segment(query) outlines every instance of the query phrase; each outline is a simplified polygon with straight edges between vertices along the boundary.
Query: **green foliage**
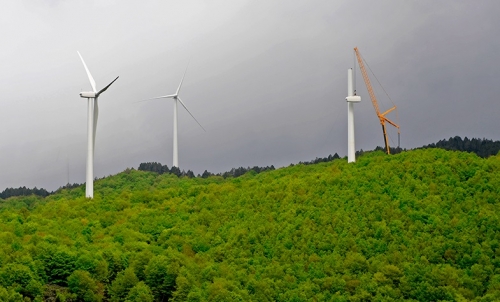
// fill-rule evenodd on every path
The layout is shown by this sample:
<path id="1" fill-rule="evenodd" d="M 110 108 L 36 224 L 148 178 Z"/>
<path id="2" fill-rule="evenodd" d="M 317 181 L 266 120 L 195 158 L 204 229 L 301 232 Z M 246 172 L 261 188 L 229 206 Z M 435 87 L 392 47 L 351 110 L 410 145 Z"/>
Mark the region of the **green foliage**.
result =
<path id="1" fill-rule="evenodd" d="M 348 164 L 345 159 L 322 160 L 275 170 L 257 171 L 251 169 L 237 178 L 210 175 L 194 178 L 134 170 L 96 181 L 94 200 L 84 199 L 81 188 L 65 189 L 43 199 L 34 196 L 9 198 L 0 209 L 0 300 L 13 301 L 17 299 L 75 301 L 376 301 L 499 301 L 500 294 L 500 155 L 481 158 L 475 154 L 437 149 L 421 149 L 388 156 L 381 152 L 365 152 L 356 163 Z M 244 173 L 242 169 L 233 169 L 236 174 Z"/>
<path id="2" fill-rule="evenodd" d="M 472 152 L 483 158 L 493 155 L 497 155 L 500 150 L 500 141 L 494 141 L 486 139 L 475 138 L 469 139 L 466 136 L 462 141 L 462 137 L 456 136 L 452 138 L 451 137 L 447 140 L 441 140 L 436 143 L 425 146 L 422 148 L 441 148 L 447 150 L 452 150 L 461 151 Z"/>
<path id="3" fill-rule="evenodd" d="M 109 290 L 109 294 L 112 301 L 122 301 L 126 298 L 130 291 L 139 281 L 134 272 L 132 268 L 128 268 L 118 274 L 115 279 L 111 284 L 111 286 Z"/>
<path id="4" fill-rule="evenodd" d="M 78 299 L 84 301 L 101 301 L 103 297 L 101 296 L 103 295 L 102 290 L 97 282 L 93 280 L 89 272 L 79 270 L 75 270 L 68 278 L 68 286 L 71 292 L 76 294 Z"/>
<path id="5" fill-rule="evenodd" d="M 177 276 L 175 270 L 176 270 L 169 258 L 163 255 L 159 255 L 152 258 L 149 262 L 144 272 L 146 277 L 145 282 L 151 289 L 155 297 L 159 298 L 161 300 L 167 300 L 172 297 L 172 295 L 175 290 L 175 280 Z"/>
<path id="6" fill-rule="evenodd" d="M 23 296 L 11 288 L 7 289 L 1 286 L 0 287 L 0 301 L 3 302 L 23 302 Z"/>
<path id="7" fill-rule="evenodd" d="M 66 285 L 68 276 L 76 269 L 77 261 L 76 253 L 65 247 L 56 245 L 50 243 L 56 243 L 58 242 L 56 238 L 47 238 L 49 243 L 41 243 L 36 247 L 39 251 L 38 255 L 37 255 L 42 262 L 45 270 L 45 274 L 48 278 L 48 282 L 59 285 Z"/>
<path id="8" fill-rule="evenodd" d="M 75 301 L 77 300 L 77 296 L 75 293 L 71 293 L 70 291 L 67 287 L 63 287 L 53 284 L 46 284 L 44 287 L 43 297 L 43 301 L 53 301 L 70 302 Z"/>
<path id="9" fill-rule="evenodd" d="M 21 294 L 26 297 L 33 298 L 42 294 L 42 285 L 38 279 L 38 276 L 28 267 L 22 264 L 14 263 L 9 263 L 3 267 L 0 271 L 0 284 L 5 287 L 9 287 L 14 289 Z"/>
<path id="10" fill-rule="evenodd" d="M 51 193 L 42 188 L 41 189 L 35 188 L 31 189 L 24 187 L 20 187 L 18 188 L 8 188 L 1 192 L 0 193 L 0 199 L 6 199 L 13 196 L 28 196 L 33 195 L 45 197 L 51 194 Z"/>
<path id="11" fill-rule="evenodd" d="M 154 301 L 154 297 L 149 287 L 145 283 L 141 281 L 136 284 L 133 288 L 131 288 L 127 296 L 125 301 L 128 302 L 152 302 Z"/>

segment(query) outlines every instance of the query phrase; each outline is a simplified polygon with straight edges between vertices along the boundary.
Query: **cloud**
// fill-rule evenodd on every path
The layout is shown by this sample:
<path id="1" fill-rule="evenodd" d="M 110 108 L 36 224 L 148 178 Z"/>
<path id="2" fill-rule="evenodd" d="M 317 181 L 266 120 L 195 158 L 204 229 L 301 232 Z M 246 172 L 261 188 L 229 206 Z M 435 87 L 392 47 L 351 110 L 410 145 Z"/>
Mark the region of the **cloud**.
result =
<path id="1" fill-rule="evenodd" d="M 179 110 L 179 157 L 181 168 L 199 173 L 204 171 L 221 172 L 237 166 L 270 165 L 280 166 L 334 153 L 346 155 L 346 70 L 354 65 L 352 47 L 358 46 L 374 73 L 399 109 L 402 147 L 416 147 L 455 135 L 500 139 L 497 129 L 500 107 L 497 101 L 500 43 L 496 38 L 500 20 L 494 14 L 499 8 L 498 2 L 414 1 L 210 1 L 75 1 L 23 1 L 6 3 L 0 15 L 0 33 L 6 42 L 0 51 L 0 90 L 2 94 L 0 160 L 0 187 L 39 186 L 54 189 L 66 182 L 68 163 L 72 182 L 83 182 L 85 178 L 86 124 L 86 101 L 78 96 L 79 91 L 91 88 L 75 50 L 81 52 L 99 87 L 120 76 L 119 80 L 100 98 L 100 112 L 95 154 L 97 178 L 112 174 L 146 161 L 158 161 L 171 166 L 172 154 L 172 104 L 170 100 L 147 103 L 134 103 L 138 100 L 174 92 L 187 64 L 191 62 L 182 90 L 182 97 L 189 109 L 208 131 L 204 133 L 186 112 Z M 370 149 L 383 144 L 380 126 L 358 70 L 356 87 L 363 101 L 355 107 L 357 149 Z M 371 78 L 382 108 L 388 108 L 392 104 L 375 80 Z M 390 129 L 393 142 L 397 144 L 397 133 Z"/>

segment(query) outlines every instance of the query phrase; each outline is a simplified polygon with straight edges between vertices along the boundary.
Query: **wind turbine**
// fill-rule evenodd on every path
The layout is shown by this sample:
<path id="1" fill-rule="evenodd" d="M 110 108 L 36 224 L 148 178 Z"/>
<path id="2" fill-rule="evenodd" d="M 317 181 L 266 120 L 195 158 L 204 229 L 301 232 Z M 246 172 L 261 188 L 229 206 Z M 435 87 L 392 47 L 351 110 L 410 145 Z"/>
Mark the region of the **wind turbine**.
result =
<path id="1" fill-rule="evenodd" d="M 88 137 L 86 172 L 86 194 L 85 192 L 87 198 L 93 198 L 93 170 L 94 152 L 96 131 L 98 116 L 98 96 L 108 89 L 119 77 L 117 77 L 109 84 L 102 89 L 97 92 L 95 81 L 86 65 L 84 59 L 78 51 L 77 52 L 83 64 L 92 87 L 93 91 L 87 92 L 80 92 L 80 97 L 87 98 L 88 102 L 88 116 L 87 125 Z"/>
<path id="2" fill-rule="evenodd" d="M 361 96 L 354 95 L 353 82 L 352 71 L 353 71 L 351 67 L 348 71 L 348 95 L 346 98 L 348 105 L 348 163 L 355 162 L 355 140 L 354 123 L 354 119 L 353 104 L 361 101 Z"/>
<path id="3" fill-rule="evenodd" d="M 178 151 L 177 118 L 178 111 L 177 108 L 177 100 L 192 117 L 205 132 L 207 131 L 204 128 L 196 119 L 186 106 L 179 96 L 179 93 L 185 76 L 187 71 L 187 66 L 186 69 L 179 85 L 175 93 L 175 94 L 168 95 L 152 98 L 143 101 L 147 101 L 157 99 L 168 98 L 172 98 L 174 102 L 174 106 L 173 129 L 173 162 L 172 166 L 179 167 L 178 160 Z"/>

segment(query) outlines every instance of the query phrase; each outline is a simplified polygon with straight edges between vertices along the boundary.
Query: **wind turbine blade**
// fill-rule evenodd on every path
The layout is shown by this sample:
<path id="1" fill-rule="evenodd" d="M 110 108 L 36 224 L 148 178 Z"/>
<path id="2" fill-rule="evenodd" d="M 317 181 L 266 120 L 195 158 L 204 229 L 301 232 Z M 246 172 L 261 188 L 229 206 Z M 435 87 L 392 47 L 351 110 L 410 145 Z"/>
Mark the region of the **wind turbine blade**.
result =
<path id="1" fill-rule="evenodd" d="M 95 95 L 98 96 L 109 88 L 119 77 L 119 76 L 115 78 L 112 82 L 102 89 Z"/>
<path id="2" fill-rule="evenodd" d="M 149 101 L 157 99 L 168 98 L 173 98 L 177 96 L 175 95 L 167 95 L 163 96 L 157 97 L 152 98 L 139 101 L 133 102 L 135 103 Z"/>
<path id="3" fill-rule="evenodd" d="M 186 110 L 193 118 L 204 131 L 206 132 L 205 128 L 201 125 L 193 115 L 188 109 L 183 102 L 178 96 L 177 98 L 181 104 Z"/>
<path id="4" fill-rule="evenodd" d="M 94 92 L 97 92 L 96 87 L 96 83 L 89 70 L 86 65 L 84 60 L 80 53 L 77 50 L 78 55 L 79 55 L 81 60 L 83 64 L 87 74 L 92 87 Z"/>
<path id="5" fill-rule="evenodd" d="M 94 111 L 93 128 L 93 148 L 92 152 L 94 153 L 95 147 L 96 127 L 97 128 L 98 115 L 99 111 L 98 106 L 98 101 L 97 97 L 95 98 L 94 99 Z"/>
<path id="6" fill-rule="evenodd" d="M 187 66 L 181 81 L 176 92 L 176 95 L 178 95 L 180 90 L 183 83 L 184 78 L 186 74 L 187 70 L 189 66 L 189 63 L 188 66 Z"/>

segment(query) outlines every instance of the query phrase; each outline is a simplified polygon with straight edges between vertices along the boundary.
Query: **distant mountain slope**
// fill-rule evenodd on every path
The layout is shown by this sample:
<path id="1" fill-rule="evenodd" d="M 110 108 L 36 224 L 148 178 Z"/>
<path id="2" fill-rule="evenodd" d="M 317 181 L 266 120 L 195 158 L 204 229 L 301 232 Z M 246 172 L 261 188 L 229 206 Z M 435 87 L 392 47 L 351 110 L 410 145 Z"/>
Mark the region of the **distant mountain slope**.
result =
<path id="1" fill-rule="evenodd" d="M 341 159 L 325 163 L 293 166 L 261 173 L 251 171 L 238 178 L 179 178 L 173 175 L 130 170 L 96 182 L 94 200 L 83 199 L 83 188 L 67 189 L 45 198 L 17 197 L 8 199 L 0 211 L 0 297 L 58 298 L 62 300 L 171 301 L 462 301 L 468 300 L 495 301 L 500 299 L 500 183 L 500 155 L 483 159 L 474 154 L 433 149 L 420 149 L 387 156 L 380 152 L 365 153 L 352 165 Z"/>

